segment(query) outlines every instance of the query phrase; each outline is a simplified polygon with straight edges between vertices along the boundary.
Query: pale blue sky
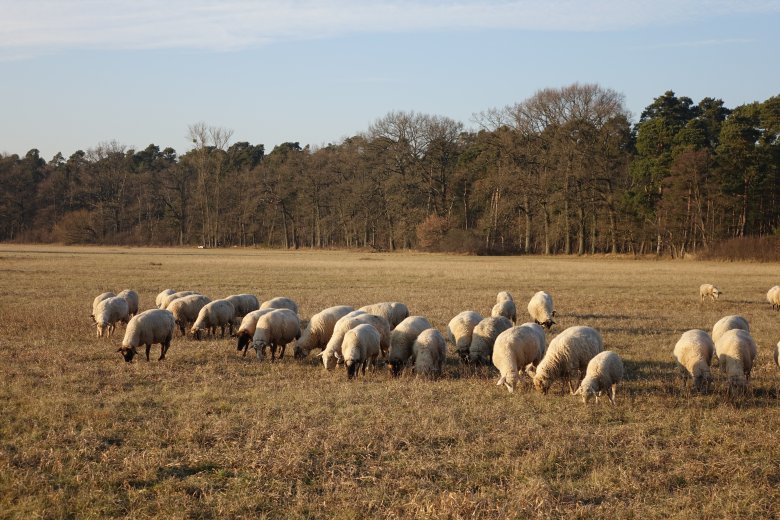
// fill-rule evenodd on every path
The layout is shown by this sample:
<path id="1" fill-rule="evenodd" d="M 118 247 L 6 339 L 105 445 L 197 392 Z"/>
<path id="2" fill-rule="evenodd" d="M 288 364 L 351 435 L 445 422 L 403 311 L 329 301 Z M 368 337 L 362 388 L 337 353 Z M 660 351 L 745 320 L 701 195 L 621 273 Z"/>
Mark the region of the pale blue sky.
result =
<path id="1" fill-rule="evenodd" d="M 47 160 L 60 150 L 65 156 L 113 140 L 138 150 L 152 143 L 184 153 L 191 145 L 185 137 L 188 125 L 200 121 L 234 130 L 233 140 L 264 144 L 267 151 L 285 140 L 320 146 L 363 131 L 375 120 L 396 109 L 450 117 L 472 127 L 472 114 L 524 100 L 542 88 L 594 82 L 622 93 L 635 118 L 657 96 L 669 89 L 698 101 L 705 96 L 722 98 L 729 107 L 780 94 L 780 0 L 644 0 L 455 1 L 345 0 L 275 2 L 239 0 L 222 1 L 200 0 L 0 0 L 0 97 L 1 101 L 0 152 L 23 154 L 36 147 Z"/>

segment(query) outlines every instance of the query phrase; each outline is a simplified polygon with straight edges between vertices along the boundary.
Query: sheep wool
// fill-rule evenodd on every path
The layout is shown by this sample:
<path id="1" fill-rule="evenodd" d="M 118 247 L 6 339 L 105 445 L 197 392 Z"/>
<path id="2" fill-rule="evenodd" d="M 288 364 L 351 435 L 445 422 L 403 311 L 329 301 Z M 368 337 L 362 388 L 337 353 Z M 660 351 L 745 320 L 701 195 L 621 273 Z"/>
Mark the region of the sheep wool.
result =
<path id="1" fill-rule="evenodd" d="M 90 316 L 94 319 L 97 307 L 100 302 L 109 298 L 117 296 L 116 294 L 110 291 L 99 294 L 94 299 L 92 305 L 92 313 Z"/>
<path id="2" fill-rule="evenodd" d="M 155 306 L 158 308 L 163 308 L 162 306 L 162 302 L 165 297 L 172 294 L 175 294 L 177 291 L 173 289 L 165 289 L 159 293 L 156 297 L 155 302 Z"/>
<path id="3" fill-rule="evenodd" d="M 141 344 L 146 346 L 146 358 L 149 362 L 151 346 L 158 343 L 161 345 L 160 361 L 164 359 L 171 342 L 175 325 L 175 321 L 172 313 L 166 310 L 156 309 L 151 309 L 138 314 L 131 319 L 126 329 L 122 345 L 118 350 L 123 356 L 126 362 L 131 362 L 138 353 L 137 349 Z"/>
<path id="4" fill-rule="evenodd" d="M 585 376 L 582 380 L 575 394 L 581 395 L 583 403 L 587 403 L 594 395 L 598 401 L 598 396 L 605 392 L 607 395 L 612 405 L 615 405 L 615 390 L 618 383 L 622 381 L 624 373 L 624 365 L 619 355 L 612 351 L 603 351 L 592 358 L 588 363 Z"/>
<path id="5" fill-rule="evenodd" d="M 327 308 L 312 316 L 301 335 L 296 344 L 295 351 L 295 357 L 306 357 L 313 349 L 324 349 L 333 334 L 334 328 L 339 319 L 350 313 L 354 310 L 351 306 L 342 305 Z"/>
<path id="6" fill-rule="evenodd" d="M 248 313 L 259 309 L 259 302 L 256 296 L 249 294 L 240 294 L 236 295 L 231 295 L 226 297 L 225 300 L 229 301 L 234 306 L 235 312 L 234 318 L 242 318 Z"/>
<path id="7" fill-rule="evenodd" d="M 213 337 L 216 333 L 217 326 L 221 329 L 221 336 L 224 337 L 226 326 L 229 330 L 229 332 L 232 336 L 233 324 L 233 318 L 236 310 L 230 301 L 222 299 L 213 301 L 208 303 L 201 308 L 195 321 L 190 331 L 199 341 L 204 331 Z"/>
<path id="8" fill-rule="evenodd" d="M 491 316 L 494 317 L 502 316 L 512 321 L 513 325 L 517 320 L 517 314 L 515 302 L 512 300 L 503 300 L 497 302 L 493 307 L 491 311 Z"/>
<path id="9" fill-rule="evenodd" d="M 421 332 L 432 327 L 428 319 L 422 316 L 409 316 L 402 321 L 392 330 L 390 338 L 390 346 L 388 356 L 388 362 L 390 365 L 393 376 L 398 376 L 403 368 L 412 357 L 413 345 L 415 341 Z"/>
<path id="10" fill-rule="evenodd" d="M 185 336 L 187 330 L 196 320 L 202 308 L 212 301 L 208 297 L 198 294 L 194 294 L 175 299 L 168 305 L 167 310 L 173 314 L 176 324 L 180 331 L 182 336 Z"/>
<path id="11" fill-rule="evenodd" d="M 709 334 L 702 330 L 694 329 L 683 333 L 674 348 L 673 355 L 679 369 L 681 378 L 685 387 L 689 378 L 693 381 L 693 389 L 700 392 L 706 392 L 712 384 L 712 378 L 710 368 L 711 361 L 715 351 L 715 345 Z"/>
<path id="12" fill-rule="evenodd" d="M 769 289 L 767 293 L 767 300 L 771 305 L 774 310 L 780 310 L 780 286 L 776 285 Z"/>
<path id="13" fill-rule="evenodd" d="M 442 334 L 434 328 L 430 328 L 421 332 L 414 342 L 412 347 L 414 364 L 414 371 L 416 375 L 431 378 L 440 376 L 443 372 L 443 366 L 446 356 L 446 342 Z"/>
<path id="14" fill-rule="evenodd" d="M 457 354 L 463 362 L 467 361 L 472 338 L 473 330 L 483 318 L 479 313 L 475 311 L 468 310 L 460 313 L 451 319 L 447 326 L 447 340 L 454 345 Z"/>
<path id="15" fill-rule="evenodd" d="M 124 298 L 127 302 L 130 316 L 133 316 L 138 313 L 139 307 L 139 296 L 137 292 L 130 289 L 126 289 L 117 294 L 117 298 L 118 297 Z"/>
<path id="16" fill-rule="evenodd" d="M 285 297 L 276 297 L 269 300 L 265 301 L 260 305 L 260 309 L 268 308 L 279 309 L 287 309 L 293 311 L 297 316 L 298 312 L 298 306 L 296 302 L 289 298 Z"/>
<path id="17" fill-rule="evenodd" d="M 379 332 L 371 325 L 365 324 L 361 324 L 346 332 L 342 345 L 342 354 L 347 371 L 347 376 L 349 380 L 355 377 L 362 366 L 362 374 L 365 376 L 366 367 L 370 363 L 375 367 L 377 358 L 380 352 L 380 345 L 381 337 Z"/>
<path id="18" fill-rule="evenodd" d="M 98 303 L 95 309 L 93 317 L 97 330 L 97 337 L 104 337 L 102 336 L 110 337 L 114 330 L 117 322 L 127 323 L 130 319 L 127 301 L 123 298 L 116 296 L 102 300 Z"/>
<path id="19" fill-rule="evenodd" d="M 737 329 L 743 330 L 750 332 L 749 322 L 744 317 L 737 315 L 728 315 L 730 316 L 725 316 L 716 322 L 712 330 L 712 339 L 715 344 L 726 331 Z"/>
<path id="20" fill-rule="evenodd" d="M 749 332 L 741 329 L 732 329 L 724 333 L 715 343 L 715 350 L 718 357 L 720 370 L 728 379 L 728 394 L 732 396 L 743 395 L 746 391 L 755 358 L 757 354 L 757 346 Z"/>
<path id="21" fill-rule="evenodd" d="M 365 306 L 358 309 L 367 313 L 383 317 L 388 321 L 392 330 L 400 323 L 410 315 L 408 307 L 404 304 L 400 302 L 383 302 Z"/>
<path id="22" fill-rule="evenodd" d="M 717 300 L 722 293 L 717 287 L 711 284 L 702 284 L 699 289 L 700 293 L 700 301 L 704 302 L 707 297 L 714 301 Z"/>
<path id="23" fill-rule="evenodd" d="M 346 315 L 338 321 L 334 327 L 333 334 L 326 347 L 319 355 L 322 359 L 324 367 L 328 370 L 332 370 L 336 365 L 339 359 L 342 359 L 342 344 L 345 333 L 360 324 L 368 324 L 373 326 L 380 334 L 380 350 L 385 356 L 389 348 L 390 338 L 390 325 L 384 317 L 366 313 L 359 310 L 350 313 Z"/>
<path id="24" fill-rule="evenodd" d="M 543 291 L 540 291 L 535 293 L 529 302 L 527 307 L 530 317 L 537 323 L 549 329 L 556 323 L 553 319 L 556 315 L 554 308 L 552 297 L 547 293 Z"/>
<path id="25" fill-rule="evenodd" d="M 235 335 L 237 339 L 237 351 L 243 351 L 243 356 L 246 356 L 247 351 L 255 333 L 258 321 L 260 317 L 278 309 L 268 308 L 260 309 L 247 313 L 243 318 L 236 334 Z"/>
<path id="26" fill-rule="evenodd" d="M 499 334 L 512 327 L 512 321 L 502 316 L 497 317 L 488 317 L 480 321 L 474 329 L 472 335 L 472 340 L 469 349 L 469 363 L 484 364 L 490 363 L 491 358 L 495 341 Z"/>
<path id="27" fill-rule="evenodd" d="M 285 350 L 287 344 L 300 337 L 300 322 L 296 312 L 286 309 L 276 309 L 259 317 L 253 339 L 253 348 L 255 349 L 258 360 L 263 360 L 265 347 L 269 347 L 271 352 L 271 361 L 274 361 L 275 357 L 276 349 L 280 348 L 279 360 L 283 358 Z"/>
<path id="28" fill-rule="evenodd" d="M 186 296 L 196 294 L 200 294 L 195 291 L 180 291 L 168 295 L 162 298 L 160 305 L 160 309 L 167 309 L 171 302 L 172 302 L 176 299 Z"/>
<path id="29" fill-rule="evenodd" d="M 591 327 L 583 326 L 574 326 L 566 329 L 553 339 L 548 346 L 546 354 L 537 368 L 534 378 L 534 387 L 539 391 L 547 393 L 553 381 L 559 378 L 563 380 L 564 384 L 568 383 L 570 391 L 575 392 L 570 379 L 572 376 L 577 377 L 577 383 L 581 375 L 585 374 L 588 364 L 592 358 L 603 350 L 603 340 L 599 332 Z"/>
<path id="30" fill-rule="evenodd" d="M 530 365 L 537 366 L 541 361 L 545 352 L 545 337 L 544 332 L 540 325 L 533 323 L 525 323 L 519 326 L 515 326 L 502 332 L 496 339 L 493 350 L 492 359 L 493 365 L 499 370 L 500 376 L 496 386 L 505 386 L 510 393 L 514 391 L 521 378 L 521 373 L 525 373 L 526 367 Z"/>

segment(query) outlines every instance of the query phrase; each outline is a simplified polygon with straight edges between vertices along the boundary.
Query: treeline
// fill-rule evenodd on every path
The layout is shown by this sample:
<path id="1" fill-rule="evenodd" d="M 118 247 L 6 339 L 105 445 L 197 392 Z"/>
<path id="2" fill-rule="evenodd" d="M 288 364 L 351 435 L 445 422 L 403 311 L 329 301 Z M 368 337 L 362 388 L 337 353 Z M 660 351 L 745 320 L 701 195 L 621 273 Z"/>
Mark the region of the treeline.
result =
<path id="1" fill-rule="evenodd" d="M 0 156 L 0 240 L 100 244 L 307 247 L 354 247 L 393 250 L 401 248 L 482 253 L 581 254 L 598 252 L 683 255 L 734 237 L 775 235 L 780 217 L 780 96 L 730 109 L 719 99 L 705 98 L 698 103 L 669 91 L 653 100 L 633 127 L 620 93 L 594 85 L 576 84 L 559 89 L 544 89 L 521 103 L 477 115 L 478 131 L 464 131 L 463 124 L 446 117 L 394 111 L 374 122 L 364 133 L 318 149 L 288 141 L 266 154 L 263 144 L 231 143 L 232 132 L 200 123 L 188 128 L 193 147 L 180 156 L 174 149 L 151 145 L 139 152 L 112 142 L 65 157 L 60 153 L 47 162 L 33 149 L 24 156 Z"/>

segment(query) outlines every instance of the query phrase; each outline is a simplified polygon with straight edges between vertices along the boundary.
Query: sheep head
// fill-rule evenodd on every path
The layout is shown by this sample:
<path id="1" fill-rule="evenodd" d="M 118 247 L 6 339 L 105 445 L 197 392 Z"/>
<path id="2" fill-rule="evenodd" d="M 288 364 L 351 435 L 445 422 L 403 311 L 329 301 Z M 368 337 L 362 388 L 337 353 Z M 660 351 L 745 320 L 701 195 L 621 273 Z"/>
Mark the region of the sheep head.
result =
<path id="1" fill-rule="evenodd" d="M 129 363 L 133 360 L 134 356 L 138 354 L 135 346 L 123 346 L 119 348 L 118 347 L 117 352 L 121 353 L 125 361 Z"/>

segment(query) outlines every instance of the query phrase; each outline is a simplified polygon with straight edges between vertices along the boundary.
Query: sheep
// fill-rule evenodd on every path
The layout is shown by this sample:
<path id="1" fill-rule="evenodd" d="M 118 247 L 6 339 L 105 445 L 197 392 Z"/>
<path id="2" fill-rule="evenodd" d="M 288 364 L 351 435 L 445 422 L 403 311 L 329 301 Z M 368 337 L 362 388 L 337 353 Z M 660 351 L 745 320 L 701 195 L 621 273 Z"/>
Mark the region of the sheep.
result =
<path id="1" fill-rule="evenodd" d="M 123 298 L 116 296 L 102 300 L 98 303 L 94 311 L 93 318 L 96 324 L 97 337 L 103 337 L 104 333 L 109 338 L 114 331 L 116 322 L 128 323 L 130 319 L 127 301 Z"/>
<path id="2" fill-rule="evenodd" d="M 544 291 L 540 291 L 535 293 L 529 302 L 527 309 L 532 319 L 537 323 L 549 329 L 556 323 L 553 319 L 557 314 L 554 309 L 552 297 Z"/>
<path id="3" fill-rule="evenodd" d="M 146 348 L 146 358 L 149 362 L 151 346 L 156 343 L 161 344 L 161 353 L 158 361 L 163 360 L 170 346 L 175 326 L 175 319 L 170 311 L 159 309 L 151 309 L 138 314 L 131 319 L 127 326 L 122 345 L 118 350 L 123 356 L 126 362 L 131 362 L 137 353 L 137 347 L 144 344 Z"/>
<path id="4" fill-rule="evenodd" d="M 262 361 L 264 357 L 264 351 L 266 346 L 270 347 L 271 355 L 271 361 L 274 361 L 277 347 L 281 347 L 279 359 L 283 358 L 285 350 L 287 344 L 300 337 L 300 322 L 296 312 L 286 309 L 274 309 L 270 312 L 259 317 L 256 326 L 255 332 L 253 336 L 253 347 L 256 352 L 257 359 Z"/>
<path id="5" fill-rule="evenodd" d="M 702 284 L 699 289 L 700 291 L 700 301 L 703 303 L 707 297 L 714 301 L 718 299 L 721 294 L 724 294 L 717 287 L 711 284 Z"/>
<path id="6" fill-rule="evenodd" d="M 696 391 L 705 392 L 709 390 L 712 380 L 710 366 L 715 350 L 714 342 L 708 333 L 702 330 L 692 329 L 682 334 L 674 348 L 673 355 L 680 371 L 683 386 L 686 386 L 688 378 L 692 378 L 692 386 Z"/>
<path id="7" fill-rule="evenodd" d="M 297 316 L 298 312 L 298 307 L 296 303 L 291 299 L 286 297 L 276 297 L 269 300 L 265 301 L 260 305 L 260 309 L 268 308 L 279 309 L 287 309 L 293 311 Z"/>
<path id="8" fill-rule="evenodd" d="M 324 350 L 317 355 L 322 358 L 325 369 L 331 370 L 335 367 L 338 360 L 343 358 L 341 350 L 344 336 L 347 331 L 361 324 L 368 324 L 374 326 L 380 334 L 380 350 L 383 355 L 387 355 L 390 342 L 390 325 L 384 317 L 366 313 L 362 311 L 358 310 L 346 315 L 339 320 L 334 327 L 333 333 Z"/>
<path id="9" fill-rule="evenodd" d="M 278 309 L 268 308 L 260 309 L 250 312 L 243 317 L 237 332 L 234 336 L 237 338 L 237 351 L 243 351 L 243 356 L 245 357 L 249 346 L 255 333 L 258 321 L 260 317 Z"/>
<path id="10" fill-rule="evenodd" d="M 168 295 L 162 298 L 160 305 L 160 309 L 167 309 L 171 302 L 179 298 L 195 294 L 200 294 L 194 291 L 180 291 L 175 293 Z"/>
<path id="11" fill-rule="evenodd" d="M 165 289 L 159 293 L 156 297 L 155 302 L 155 306 L 158 308 L 164 308 L 161 306 L 164 298 L 169 295 L 175 294 L 177 291 L 173 289 Z"/>
<path id="12" fill-rule="evenodd" d="M 95 319 L 95 315 L 98 304 L 102 301 L 112 297 L 116 297 L 116 294 L 110 291 L 102 293 L 94 298 L 92 306 L 92 312 L 90 316 L 94 323 Z"/>
<path id="13" fill-rule="evenodd" d="M 185 336 L 187 328 L 196 321 L 202 308 L 206 305 L 211 302 L 210 298 L 199 294 L 194 294 L 175 299 L 168 305 L 167 310 L 171 312 L 180 331 L 182 336 Z"/>
<path id="14" fill-rule="evenodd" d="M 585 376 L 582 380 L 578 388 L 574 393 L 582 396 L 582 402 L 587 403 L 591 398 L 595 396 L 597 401 L 602 392 L 606 393 L 612 405 L 615 406 L 615 390 L 618 383 L 623 379 L 624 371 L 624 365 L 619 355 L 612 351 L 603 351 L 593 357 L 588 363 Z"/>
<path id="15" fill-rule="evenodd" d="M 379 332 L 372 325 L 364 324 L 360 324 L 345 333 L 342 345 L 342 354 L 347 371 L 348 380 L 354 378 L 362 367 L 363 376 L 370 361 L 375 367 L 377 358 L 380 352 L 380 345 L 381 337 Z"/>
<path id="16" fill-rule="evenodd" d="M 422 331 L 432 328 L 431 322 L 422 316 L 409 316 L 402 321 L 392 330 L 390 338 L 390 346 L 388 356 L 388 362 L 391 367 L 392 376 L 398 376 L 403 368 L 412 356 L 412 349 L 414 342 Z"/>
<path id="17" fill-rule="evenodd" d="M 361 307 L 359 310 L 366 312 L 366 313 L 384 317 L 390 325 L 391 331 L 400 323 L 410 315 L 408 308 L 405 304 L 398 302 L 383 302 Z"/>
<path id="18" fill-rule="evenodd" d="M 246 314 L 259 309 L 259 303 L 257 297 L 251 294 L 239 294 L 237 295 L 232 295 L 228 296 L 224 299 L 230 302 L 234 305 L 235 313 L 234 318 L 237 319 L 243 318 Z"/>
<path id="19" fill-rule="evenodd" d="M 354 310 L 351 306 L 342 305 L 327 308 L 312 316 L 301 335 L 296 344 L 294 354 L 296 358 L 301 358 L 306 356 L 314 349 L 324 349 L 332 335 L 336 322 L 343 317 Z"/>
<path id="20" fill-rule="evenodd" d="M 534 378 L 534 386 L 536 390 L 546 394 L 554 380 L 561 377 L 565 386 L 568 382 L 570 393 L 575 391 L 570 379 L 579 370 L 578 377 L 585 373 L 589 362 L 594 356 L 603 350 L 603 340 L 599 332 L 591 327 L 583 326 L 574 326 L 566 329 L 551 341 L 544 357 L 538 366 Z"/>
<path id="21" fill-rule="evenodd" d="M 197 318 L 191 329 L 192 335 L 199 340 L 201 339 L 202 331 L 205 331 L 213 336 L 216 332 L 216 327 L 221 327 L 221 336 L 224 337 L 225 333 L 225 327 L 229 327 L 229 332 L 232 336 L 233 326 L 233 318 L 236 310 L 230 301 L 222 299 L 210 302 L 203 306 L 198 313 Z"/>
<path id="22" fill-rule="evenodd" d="M 525 372 L 525 368 L 529 365 L 537 366 L 544 356 L 546 343 L 544 331 L 540 325 L 533 323 L 526 323 L 519 326 L 515 326 L 502 332 L 496 339 L 493 350 L 492 359 L 493 365 L 499 370 L 500 378 L 496 384 L 500 386 L 504 385 L 510 393 L 514 392 L 516 386 L 520 379 L 520 371 Z"/>
<path id="23" fill-rule="evenodd" d="M 444 362 L 446 358 L 446 342 L 443 336 L 437 329 L 430 328 L 421 332 L 417 337 L 412 346 L 413 354 L 414 371 L 418 376 L 431 377 L 435 377 L 442 374 Z"/>
<path id="24" fill-rule="evenodd" d="M 772 305 L 773 310 L 780 310 L 780 285 L 776 285 L 769 289 L 767 293 L 767 298 L 768 302 Z"/>
<path id="25" fill-rule="evenodd" d="M 133 316 L 138 313 L 139 305 L 139 296 L 137 292 L 129 289 L 122 290 L 117 296 L 123 298 L 127 301 L 128 307 L 129 316 Z"/>
<path id="26" fill-rule="evenodd" d="M 517 319 L 516 305 L 511 294 L 505 291 L 503 291 L 498 293 L 496 300 L 496 304 L 492 307 L 491 314 L 492 317 L 503 316 L 511 320 L 514 325 L 516 323 Z"/>
<path id="27" fill-rule="evenodd" d="M 749 332 L 741 329 L 733 329 L 724 333 L 715 343 L 715 348 L 721 372 L 725 374 L 728 379 L 728 394 L 732 396 L 744 394 L 748 385 L 752 368 L 757 352 L 757 346 Z"/>
<path id="28" fill-rule="evenodd" d="M 486 364 L 490 362 L 493 350 L 493 346 L 498 335 L 513 326 L 511 321 L 503 316 L 485 318 L 478 323 L 473 330 L 472 339 L 469 349 L 469 363 Z"/>
<path id="29" fill-rule="evenodd" d="M 712 330 L 712 339 L 714 343 L 717 343 L 718 339 L 726 332 L 730 330 L 737 329 L 745 330 L 745 331 L 750 332 L 749 322 L 744 317 L 737 315 L 729 315 L 724 317 L 717 321 Z"/>
<path id="30" fill-rule="evenodd" d="M 471 344 L 473 331 L 476 326 L 483 318 L 479 313 L 475 311 L 468 310 L 460 313 L 451 319 L 447 326 L 447 338 L 449 342 L 453 344 L 458 355 L 463 362 L 467 362 L 470 345 Z"/>

